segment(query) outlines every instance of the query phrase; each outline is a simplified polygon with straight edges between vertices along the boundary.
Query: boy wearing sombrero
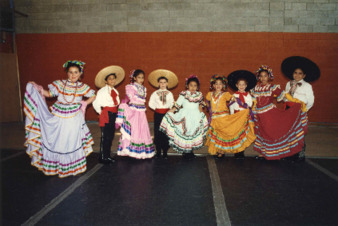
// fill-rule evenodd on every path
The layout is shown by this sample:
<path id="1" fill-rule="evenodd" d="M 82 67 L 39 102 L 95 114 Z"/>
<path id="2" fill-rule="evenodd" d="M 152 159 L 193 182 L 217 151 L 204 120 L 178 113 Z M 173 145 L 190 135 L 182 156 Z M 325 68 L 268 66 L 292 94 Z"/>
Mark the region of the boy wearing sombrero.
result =
<path id="1" fill-rule="evenodd" d="M 167 160 L 167 154 L 169 147 L 169 138 L 164 133 L 159 130 L 162 120 L 164 116 L 173 106 L 174 102 L 174 98 L 172 93 L 168 90 L 176 86 L 178 82 L 177 76 L 173 72 L 166 70 L 160 69 L 152 72 L 149 76 L 149 82 L 155 87 L 159 88 L 157 91 L 153 92 L 150 98 L 149 103 L 149 107 L 154 110 L 154 141 L 156 148 L 156 153 L 155 157 L 160 159 L 161 155 L 161 151 L 163 150 L 163 158 Z"/>
<path id="2" fill-rule="evenodd" d="M 316 64 L 310 60 L 304 57 L 297 56 L 293 56 L 285 59 L 282 63 L 281 69 L 285 76 L 292 80 L 286 84 L 285 91 L 292 96 L 292 98 L 299 100 L 305 104 L 306 108 L 304 111 L 309 111 L 312 107 L 314 103 L 314 95 L 313 91 L 312 86 L 309 82 L 317 80 L 320 76 L 320 70 Z M 304 145 L 302 151 L 289 158 L 292 160 L 299 161 L 303 161 L 305 158 L 305 140 Z M 295 103 L 285 100 L 285 108 L 288 109 Z"/>
<path id="3" fill-rule="evenodd" d="M 114 138 L 115 130 L 115 124 L 118 108 L 120 101 L 119 96 L 119 92 L 113 87 L 120 83 L 124 78 L 124 71 L 121 67 L 117 66 L 110 66 L 102 69 L 97 75 L 95 81 L 95 85 L 101 89 L 97 93 L 96 100 L 92 103 L 95 110 L 99 115 L 99 125 L 101 128 L 101 134 L 100 151 L 99 162 L 106 164 L 113 163 L 114 159 L 111 158 L 110 154 L 111 150 L 112 142 Z"/>

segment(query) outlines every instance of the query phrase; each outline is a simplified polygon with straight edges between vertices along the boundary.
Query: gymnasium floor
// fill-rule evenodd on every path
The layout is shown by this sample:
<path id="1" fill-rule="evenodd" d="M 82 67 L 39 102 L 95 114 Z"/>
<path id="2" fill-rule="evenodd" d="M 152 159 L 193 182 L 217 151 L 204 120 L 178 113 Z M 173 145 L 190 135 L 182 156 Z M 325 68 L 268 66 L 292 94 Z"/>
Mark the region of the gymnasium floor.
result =
<path id="1" fill-rule="evenodd" d="M 30 164 L 30 160 L 23 149 L 24 132 L 22 123 L 0 124 L 1 137 L 0 150 L 1 172 L 1 225 L 176 225 L 329 225 L 338 225 L 337 211 L 338 203 L 338 127 L 330 125 L 310 125 L 306 138 L 307 148 L 307 158 L 305 162 L 294 163 L 287 161 L 268 161 L 256 160 L 251 146 L 246 152 L 245 160 L 236 160 L 231 155 L 219 161 L 209 156 L 205 148 L 199 151 L 197 159 L 184 160 L 180 155 L 170 152 L 169 159 L 137 160 L 118 156 L 114 165 L 103 165 L 97 163 L 98 152 L 91 154 L 87 159 L 87 171 L 83 174 L 62 179 L 55 176 L 45 176 Z M 96 142 L 94 150 L 98 151 L 99 129 L 97 123 L 88 123 Z M 118 138 L 117 132 L 113 147 L 115 151 Z"/>

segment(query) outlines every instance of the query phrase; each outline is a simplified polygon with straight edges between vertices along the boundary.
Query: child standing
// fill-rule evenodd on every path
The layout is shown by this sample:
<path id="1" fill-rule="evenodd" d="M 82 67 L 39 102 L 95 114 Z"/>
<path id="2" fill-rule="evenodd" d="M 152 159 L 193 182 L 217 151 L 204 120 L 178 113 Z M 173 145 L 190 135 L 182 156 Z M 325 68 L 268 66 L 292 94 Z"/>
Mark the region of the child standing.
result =
<path id="1" fill-rule="evenodd" d="M 151 158 L 155 155 L 153 142 L 151 137 L 148 123 L 145 112 L 146 110 L 145 102 L 146 100 L 146 89 L 143 85 L 145 75 L 144 71 L 138 69 L 132 71 L 130 75 L 131 82 L 132 83 L 126 86 L 126 94 L 129 100 L 129 103 L 121 103 L 118 110 L 118 117 L 116 121 L 117 125 L 121 125 L 121 136 L 119 142 L 118 150 L 117 154 L 121 156 L 129 156 L 134 158 L 141 159 Z"/>
<path id="2" fill-rule="evenodd" d="M 253 103 L 252 97 L 248 91 L 253 88 L 254 88 L 257 82 L 255 75 L 251 72 L 246 70 L 238 70 L 231 73 L 228 77 L 228 83 L 231 88 L 236 91 L 233 95 L 233 99 L 229 105 L 230 110 L 230 114 L 234 114 L 247 109 L 249 114 L 248 117 L 249 132 L 247 138 L 251 141 L 250 144 L 254 141 L 256 137 L 254 134 L 254 115 L 251 108 Z M 244 150 L 235 154 L 235 158 L 243 159 L 244 158 Z"/>
<path id="3" fill-rule="evenodd" d="M 167 154 L 169 147 L 169 139 L 164 133 L 159 130 L 162 120 L 164 116 L 172 107 L 174 103 L 174 99 L 173 95 L 170 91 L 166 90 L 172 88 L 177 85 L 178 80 L 176 75 L 170 71 L 166 70 L 156 70 L 149 74 L 149 82 L 154 86 L 160 87 L 157 91 L 153 92 L 150 98 L 149 103 L 149 107 L 154 110 L 154 141 L 156 148 L 156 158 L 161 158 L 161 150 L 163 150 L 163 158 L 167 160 Z"/>
<path id="4" fill-rule="evenodd" d="M 257 70 L 257 75 L 260 82 L 251 92 L 254 97 L 256 98 L 257 102 L 255 110 L 255 131 L 257 138 L 254 145 L 254 150 L 258 152 L 268 160 L 276 160 L 294 155 L 302 150 L 304 143 L 304 135 L 306 131 L 307 118 L 305 113 L 301 111 L 302 106 L 298 103 L 294 105 L 287 111 L 277 109 L 273 102 L 274 98 L 277 97 L 277 101 L 283 100 L 284 96 L 289 97 L 281 90 L 279 85 L 273 85 L 268 82 L 273 79 L 272 69 L 269 66 L 263 65 Z"/>
<path id="5" fill-rule="evenodd" d="M 186 86 L 187 90 L 180 93 L 179 97 L 174 106 L 164 117 L 160 126 L 160 130 L 167 134 L 169 138 L 169 142 L 170 146 L 172 146 L 174 150 L 180 153 L 183 153 L 183 157 L 189 159 L 195 157 L 193 150 L 200 149 L 203 145 L 203 140 L 206 135 L 208 124 L 207 119 L 204 113 L 200 110 L 200 105 L 204 105 L 203 101 L 203 97 L 202 93 L 198 91 L 200 83 L 198 77 L 194 75 L 190 75 L 186 80 Z M 173 112 L 178 111 L 175 113 Z"/>
<path id="6" fill-rule="evenodd" d="M 110 157 L 112 143 L 115 133 L 115 124 L 117 113 L 118 106 L 120 102 L 119 93 L 114 87 L 120 83 L 124 78 L 124 71 L 121 67 L 117 66 L 110 66 L 102 69 L 96 76 L 95 81 L 95 85 L 101 89 L 97 93 L 96 99 L 93 103 L 93 106 L 96 112 L 100 115 L 99 120 L 99 125 L 101 129 L 101 138 L 100 149 L 99 162 L 106 164 L 112 163 L 115 161 Z"/>
<path id="7" fill-rule="evenodd" d="M 43 87 L 33 82 L 27 84 L 24 102 L 24 110 L 26 117 L 25 125 L 26 135 L 25 147 L 27 146 L 26 152 L 31 158 L 31 164 L 39 169 L 46 175 L 57 175 L 61 178 L 82 173 L 86 170 L 86 157 L 93 151 L 92 146 L 94 144 L 92 136 L 85 122 L 85 112 L 87 104 L 90 104 L 95 98 L 95 91 L 79 80 L 83 72 L 85 63 L 77 60 L 69 60 L 62 66 L 64 67 L 68 78 L 61 80 L 57 80 L 48 85 L 48 90 L 43 89 Z M 51 106 L 51 113 L 45 101 L 45 97 L 50 98 L 57 97 L 57 101 Z"/>
<path id="8" fill-rule="evenodd" d="M 315 63 L 308 59 L 304 57 L 297 56 L 293 56 L 288 58 L 283 61 L 282 66 L 282 71 L 287 78 L 292 79 L 286 85 L 285 91 L 291 95 L 293 99 L 294 98 L 302 102 L 306 105 L 306 112 L 308 112 L 312 107 L 314 103 L 314 95 L 312 87 L 309 83 L 317 80 L 320 76 L 320 71 L 318 67 Z M 302 151 L 291 157 L 291 160 L 299 161 L 303 161 L 305 158 L 305 140 L 304 145 Z M 294 103 L 289 101 L 285 101 L 286 109 L 287 109 L 294 105 Z"/>
<path id="9" fill-rule="evenodd" d="M 214 92 L 209 92 L 206 97 L 206 100 L 209 101 L 211 120 L 210 127 L 207 136 L 206 146 L 210 146 L 208 150 L 211 155 L 215 155 L 219 158 L 223 158 L 225 153 L 237 153 L 241 152 L 253 142 L 255 138 L 253 131 L 253 125 L 252 121 L 249 121 L 249 109 L 239 112 L 233 115 L 229 115 L 229 110 L 226 102 L 231 100 L 232 96 L 229 92 L 225 92 L 226 88 L 226 79 L 224 76 L 214 75 L 210 82 L 210 88 Z"/>

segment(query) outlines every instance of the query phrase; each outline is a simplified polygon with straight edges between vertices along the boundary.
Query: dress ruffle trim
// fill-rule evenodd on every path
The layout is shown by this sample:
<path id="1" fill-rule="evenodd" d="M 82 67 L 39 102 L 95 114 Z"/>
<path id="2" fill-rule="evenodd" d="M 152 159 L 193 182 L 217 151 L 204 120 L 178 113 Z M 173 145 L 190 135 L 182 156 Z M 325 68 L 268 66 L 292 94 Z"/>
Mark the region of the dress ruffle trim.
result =
<path id="1" fill-rule="evenodd" d="M 258 152 L 264 156 L 268 160 L 278 160 L 287 157 L 291 156 L 301 151 L 304 145 L 304 136 L 307 131 L 307 122 L 308 124 L 307 114 L 303 111 L 297 118 L 289 132 L 278 140 L 271 140 L 264 138 L 258 133 L 256 134 L 257 138 L 254 144 L 254 150 Z M 256 130 L 259 130 L 258 126 L 256 124 Z"/>
<path id="2" fill-rule="evenodd" d="M 31 165 L 36 167 L 46 175 L 50 176 L 53 175 L 57 175 L 61 178 L 82 173 L 86 171 L 86 156 L 93 152 L 92 145 L 94 144 L 93 139 L 89 130 L 84 124 L 81 128 L 85 131 L 85 136 L 82 140 L 82 147 L 68 153 L 61 154 L 53 151 L 45 147 L 41 141 L 41 129 L 37 102 L 43 102 L 42 98 L 38 92 L 34 89 L 32 85 L 28 83 L 24 97 L 24 112 L 26 116 L 25 125 L 25 141 L 24 145 L 27 147 L 26 152 L 31 157 Z M 82 157 L 80 152 L 83 149 L 86 155 Z M 58 158 L 58 162 L 54 160 Z"/>
<path id="3" fill-rule="evenodd" d="M 197 92 L 193 94 L 192 94 L 188 91 L 183 91 L 179 94 L 181 95 L 190 102 L 192 102 L 197 103 L 202 101 L 203 100 L 203 96 L 201 92 Z"/>
<path id="4" fill-rule="evenodd" d="M 243 129 L 236 129 L 235 127 L 231 128 L 229 127 L 225 130 L 218 130 L 210 126 L 207 136 L 206 146 L 209 146 L 208 151 L 211 155 L 229 153 L 237 153 L 243 151 L 248 147 L 255 141 L 256 137 L 254 133 L 254 122 L 250 119 L 249 110 L 244 110 L 231 115 L 227 115 L 221 118 L 215 119 L 219 125 L 223 125 L 222 121 L 225 120 L 229 122 L 233 121 L 235 123 L 229 123 L 232 125 Z M 242 122 L 241 125 L 234 124 L 239 121 L 240 118 Z"/>
<path id="5" fill-rule="evenodd" d="M 192 135 L 189 136 L 185 134 L 187 130 L 185 124 L 185 119 L 178 122 L 173 119 L 170 115 L 172 113 L 167 113 L 164 117 L 161 124 L 159 130 L 168 135 L 169 140 L 169 144 L 173 149 L 179 153 L 189 153 L 193 150 L 199 149 L 203 146 L 203 142 L 206 136 L 208 129 L 208 122 L 206 117 L 204 114 L 199 122 L 199 126 Z M 182 126 L 183 134 L 177 129 L 178 126 Z"/>
<path id="6" fill-rule="evenodd" d="M 154 145 L 151 139 L 146 142 L 141 143 L 135 142 L 131 136 L 131 126 L 130 122 L 126 119 L 125 112 L 126 108 L 130 108 L 127 104 L 123 103 L 124 104 L 120 104 L 116 121 L 117 124 L 121 125 L 121 130 L 120 128 L 121 136 L 118 147 L 117 155 L 122 156 L 129 156 L 138 159 L 142 159 L 151 158 L 155 155 L 155 150 Z"/>

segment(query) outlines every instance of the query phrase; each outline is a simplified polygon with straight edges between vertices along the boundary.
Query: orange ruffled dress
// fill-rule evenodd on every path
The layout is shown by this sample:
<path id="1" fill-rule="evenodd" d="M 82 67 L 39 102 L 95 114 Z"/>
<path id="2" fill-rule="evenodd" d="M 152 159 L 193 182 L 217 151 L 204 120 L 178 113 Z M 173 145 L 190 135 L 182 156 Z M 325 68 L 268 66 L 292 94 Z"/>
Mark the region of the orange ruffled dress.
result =
<path id="1" fill-rule="evenodd" d="M 210 102 L 212 113 L 211 121 L 209 129 L 207 135 L 207 140 L 205 145 L 209 147 L 208 152 L 212 155 L 228 153 L 237 153 L 245 150 L 249 146 L 253 143 L 256 138 L 254 131 L 254 123 L 250 117 L 249 109 L 243 110 L 229 116 L 229 110 L 227 106 L 226 102 L 230 100 L 232 96 L 229 92 L 222 93 L 217 96 L 215 96 L 213 92 L 209 92 L 206 97 L 206 100 Z"/>

